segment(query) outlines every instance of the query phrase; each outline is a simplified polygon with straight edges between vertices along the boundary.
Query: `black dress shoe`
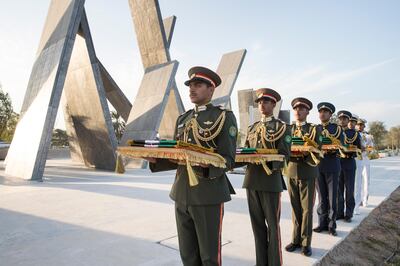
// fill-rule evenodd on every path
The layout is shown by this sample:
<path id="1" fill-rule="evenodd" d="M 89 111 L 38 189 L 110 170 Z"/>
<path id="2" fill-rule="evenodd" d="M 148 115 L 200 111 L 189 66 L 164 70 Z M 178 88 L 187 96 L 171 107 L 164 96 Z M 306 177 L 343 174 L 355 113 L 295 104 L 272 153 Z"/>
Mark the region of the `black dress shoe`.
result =
<path id="1" fill-rule="evenodd" d="M 305 246 L 307 247 L 302 247 L 302 251 L 301 252 L 303 255 L 308 257 L 312 255 L 312 251 L 311 247 Z"/>
<path id="2" fill-rule="evenodd" d="M 323 231 L 327 231 L 328 229 L 329 228 L 325 227 L 318 226 L 314 228 L 313 231 L 319 233 Z"/>
<path id="3" fill-rule="evenodd" d="M 345 218 L 345 216 L 341 215 L 337 217 L 336 220 L 346 219 Z"/>
<path id="4" fill-rule="evenodd" d="M 329 234 L 333 236 L 337 236 L 337 233 L 335 228 L 329 228 Z"/>
<path id="5" fill-rule="evenodd" d="M 300 245 L 291 243 L 289 244 L 285 247 L 286 251 L 291 252 L 292 252 L 301 247 Z"/>
<path id="6" fill-rule="evenodd" d="M 352 221 L 351 217 L 347 216 L 345 216 L 344 219 L 345 222 L 350 223 Z"/>

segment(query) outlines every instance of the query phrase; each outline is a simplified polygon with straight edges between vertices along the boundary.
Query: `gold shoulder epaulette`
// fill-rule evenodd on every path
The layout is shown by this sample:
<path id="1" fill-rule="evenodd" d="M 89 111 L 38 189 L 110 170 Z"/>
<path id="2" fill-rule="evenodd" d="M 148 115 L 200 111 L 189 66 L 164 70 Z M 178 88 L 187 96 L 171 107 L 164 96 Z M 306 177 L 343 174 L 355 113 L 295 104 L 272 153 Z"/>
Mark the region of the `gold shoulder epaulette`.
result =
<path id="1" fill-rule="evenodd" d="M 233 111 L 231 109 L 227 108 L 222 104 L 218 105 L 216 107 L 221 110 L 226 111 Z"/>
<path id="2" fill-rule="evenodd" d="M 275 120 L 282 123 L 282 124 L 286 124 L 286 122 L 278 118 L 275 118 Z"/>
<path id="3" fill-rule="evenodd" d="M 190 109 L 180 114 L 179 117 L 180 117 L 192 111 L 194 109 Z"/>

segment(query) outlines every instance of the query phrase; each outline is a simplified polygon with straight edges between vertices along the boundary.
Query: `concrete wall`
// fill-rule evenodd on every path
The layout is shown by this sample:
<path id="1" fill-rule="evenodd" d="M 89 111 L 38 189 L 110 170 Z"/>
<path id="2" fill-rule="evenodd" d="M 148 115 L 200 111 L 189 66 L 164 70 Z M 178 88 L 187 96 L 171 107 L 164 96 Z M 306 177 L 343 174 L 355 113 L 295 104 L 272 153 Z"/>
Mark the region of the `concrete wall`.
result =
<path id="1" fill-rule="evenodd" d="M 163 20 L 161 14 L 159 4 L 157 0 L 129 0 L 130 7 L 143 65 L 146 73 L 148 68 L 153 68 L 171 62 L 169 49 L 172 39 L 176 18 L 174 15 Z M 163 112 L 157 114 L 151 109 L 143 109 L 143 112 L 150 112 L 149 117 L 155 117 L 151 120 L 161 120 L 161 122 L 154 124 L 152 131 L 159 133 L 161 138 L 172 138 L 173 136 L 175 122 L 180 113 L 184 113 L 184 107 L 175 82 L 175 72 L 171 72 L 172 76 L 170 86 L 166 91 L 163 87 L 151 87 L 152 94 L 148 96 L 154 95 L 163 97 L 162 93 L 167 93 L 167 97 L 163 98 L 165 102 L 160 103 L 163 107 Z M 153 82 L 157 82 L 164 77 L 158 77 L 152 74 Z M 140 86 L 138 95 L 144 95 L 148 92 L 141 92 L 140 90 L 149 88 Z M 145 128 L 137 128 L 136 131 L 146 131 L 150 128 L 147 124 Z M 152 104 L 141 105 L 141 108 L 153 108 Z M 136 127 L 144 126 L 144 124 L 136 123 Z M 145 136 L 150 136 L 154 134 L 146 133 Z M 134 102 L 137 102 L 137 98 L 135 98 Z M 127 139 L 123 136 L 123 140 Z"/>
<path id="2" fill-rule="evenodd" d="M 178 65 L 178 61 L 171 61 L 171 62 L 151 68 L 148 68 L 143 78 L 132 108 L 121 143 L 123 146 L 130 139 L 143 140 L 156 138 L 161 122 L 163 114 L 167 106 L 169 96 Z"/>
<path id="3" fill-rule="evenodd" d="M 115 152 L 117 145 L 117 140 L 113 128 L 106 98 L 106 94 L 101 76 L 100 67 L 94 49 L 87 19 L 84 12 L 81 23 L 75 42 L 68 70 L 64 88 L 63 103 L 65 122 L 71 150 L 71 157 L 75 160 L 83 162 L 86 166 L 109 170 L 115 170 Z"/>
<path id="4" fill-rule="evenodd" d="M 244 49 L 224 54 L 221 59 L 216 71 L 221 78 L 221 84 L 217 88 L 214 93 L 212 101 L 213 105 L 222 105 L 225 107 L 230 108 L 230 97 L 232 93 L 235 84 L 247 51 Z"/>
<path id="5" fill-rule="evenodd" d="M 84 0 L 53 0 L 51 3 L 41 39 L 29 81 L 22 108 L 20 117 L 9 152 L 6 159 L 6 174 L 26 179 L 41 180 L 43 173 L 52 133 L 63 88 L 69 62 L 76 34 L 83 11 Z"/>

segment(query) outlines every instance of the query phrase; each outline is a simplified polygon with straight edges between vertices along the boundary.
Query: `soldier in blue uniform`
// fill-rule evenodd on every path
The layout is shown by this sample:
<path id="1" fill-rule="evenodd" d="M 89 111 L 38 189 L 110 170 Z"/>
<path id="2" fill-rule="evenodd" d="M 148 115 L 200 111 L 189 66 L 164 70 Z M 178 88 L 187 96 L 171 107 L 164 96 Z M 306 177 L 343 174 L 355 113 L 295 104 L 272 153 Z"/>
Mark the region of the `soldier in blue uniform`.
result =
<path id="1" fill-rule="evenodd" d="M 338 184 L 338 180 L 341 168 L 340 163 L 339 155 L 337 151 L 328 151 L 330 152 L 325 152 L 324 157 L 320 162 L 319 167 L 319 174 L 316 185 L 319 198 L 319 202 L 317 211 L 318 215 L 318 226 L 312 230 L 318 233 L 324 231 L 328 231 L 330 235 L 336 236 L 337 198 Z M 343 144 L 343 136 L 341 127 L 334 123 L 331 123 L 330 120 L 335 111 L 335 107 L 333 104 L 326 102 L 320 102 L 317 106 L 321 123 L 318 127 L 322 134 L 322 136 L 328 138 L 332 141 L 339 140 Z"/>
<path id="2" fill-rule="evenodd" d="M 339 178 L 338 201 L 338 211 L 337 220 L 343 219 L 347 222 L 351 222 L 355 205 L 354 192 L 355 178 L 356 170 L 356 166 L 355 157 L 358 155 L 354 152 L 346 152 L 340 160 L 341 164 L 341 170 Z M 360 149 L 361 149 L 361 138 L 358 132 L 354 128 L 352 129 L 348 128 L 348 124 L 352 118 L 352 114 L 348 111 L 343 110 L 338 112 L 339 123 L 342 128 L 344 136 L 344 145 L 353 145 Z"/>

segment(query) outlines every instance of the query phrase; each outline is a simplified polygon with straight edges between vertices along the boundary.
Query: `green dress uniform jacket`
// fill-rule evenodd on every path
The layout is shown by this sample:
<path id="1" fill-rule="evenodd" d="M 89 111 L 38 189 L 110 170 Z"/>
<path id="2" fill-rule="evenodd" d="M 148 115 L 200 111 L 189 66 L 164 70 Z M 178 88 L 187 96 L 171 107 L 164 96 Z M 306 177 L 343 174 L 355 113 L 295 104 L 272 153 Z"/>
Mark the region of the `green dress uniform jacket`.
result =
<path id="1" fill-rule="evenodd" d="M 285 156 L 285 161 L 288 162 L 290 153 L 291 141 L 291 136 L 290 129 L 285 123 L 278 119 L 272 118 L 270 121 L 264 122 L 259 121 L 250 126 L 248 130 L 245 146 L 251 148 L 264 148 L 262 138 L 267 136 L 261 136 L 261 134 L 257 133 L 257 129 L 262 125 L 264 125 L 268 134 L 273 134 L 286 127 L 283 136 L 273 143 L 265 140 L 266 148 L 271 149 L 277 149 L 278 153 Z M 243 185 L 244 188 L 260 191 L 275 192 L 282 192 L 283 188 L 281 179 L 282 175 L 281 171 L 284 166 L 284 162 L 268 162 L 267 165 L 272 170 L 272 174 L 268 176 L 262 166 L 263 165 L 248 164 L 247 167 Z"/>
<path id="2" fill-rule="evenodd" d="M 302 156 L 297 156 L 294 155 L 290 157 L 288 166 L 284 174 L 289 178 L 294 178 L 298 179 L 305 180 L 312 178 L 317 178 L 319 173 L 317 165 L 310 154 L 306 154 Z M 310 123 L 306 123 L 298 128 L 295 124 L 291 125 L 291 131 L 293 137 L 299 137 L 296 135 L 296 129 L 299 129 L 302 135 L 300 136 L 306 136 L 310 137 L 312 135 L 312 131 L 315 130 L 315 134 L 312 139 L 312 140 L 318 144 L 319 150 L 322 144 L 321 141 L 321 132 L 316 125 Z"/>
<path id="3" fill-rule="evenodd" d="M 285 162 L 270 162 L 266 164 L 272 172 L 269 176 L 261 165 L 248 164 L 247 167 L 243 185 L 246 189 L 248 205 L 255 243 L 257 265 L 282 265 L 282 258 L 280 228 L 281 198 L 281 193 L 283 189 L 282 182 L 282 169 Z M 256 123 L 249 127 L 246 142 L 246 146 L 250 148 L 260 148 L 277 149 L 279 154 L 284 154 L 286 163 L 290 157 L 291 136 L 289 128 L 283 121 L 270 117 L 262 121 Z"/>
<path id="4" fill-rule="evenodd" d="M 292 221 L 293 225 L 292 242 L 293 244 L 305 247 L 311 247 L 313 216 L 313 210 L 315 198 L 315 181 L 319 174 L 318 165 L 319 162 L 314 161 L 310 154 L 297 155 L 293 154 L 292 155 L 285 174 L 288 178 L 288 190 L 292 208 Z M 306 136 L 316 143 L 321 147 L 321 133 L 314 124 L 305 123 L 302 125 L 291 124 L 292 137 L 301 137 Z M 319 156 L 316 155 L 317 161 Z"/>
<path id="5" fill-rule="evenodd" d="M 150 163 L 150 168 L 153 172 L 177 169 L 174 183 L 170 195 L 175 202 L 175 211 L 180 253 L 183 265 L 221 265 L 221 241 L 222 223 L 224 211 L 224 203 L 231 199 L 230 194 L 234 192 L 225 172 L 233 168 L 235 159 L 237 134 L 236 120 L 233 112 L 208 104 L 186 112 L 178 117 L 175 128 L 175 139 L 202 146 L 208 148 L 212 148 L 226 160 L 226 168 L 221 168 L 210 166 L 205 168 L 201 167 L 192 167 L 199 181 L 197 186 L 190 186 L 186 165 L 178 165 L 168 160 L 159 160 L 155 163 Z"/>
<path id="6" fill-rule="evenodd" d="M 176 140 L 184 140 L 185 130 L 187 130 L 186 122 L 187 123 L 194 118 L 202 129 L 198 130 L 202 138 L 207 138 L 214 134 L 219 129 L 218 120 L 222 115 L 225 116 L 225 120 L 219 133 L 215 138 L 207 142 L 200 140 L 200 145 L 207 148 L 214 148 L 218 154 L 225 158 L 226 162 L 226 169 L 210 166 L 208 168 L 194 167 L 193 168 L 199 180 L 199 184 L 192 187 L 189 184 L 188 173 L 185 165 L 178 165 L 168 160 L 157 160 L 156 164 L 150 163 L 150 170 L 154 172 L 177 169 L 175 180 L 170 195 L 171 199 L 182 204 L 193 205 L 202 205 L 217 204 L 231 200 L 230 193 L 235 194 L 234 190 L 227 177 L 226 172 L 234 167 L 234 163 L 236 150 L 237 130 L 236 119 L 232 111 L 225 110 L 220 107 L 208 104 L 206 110 L 197 112 L 192 109 L 179 116 L 176 123 L 174 136 Z M 188 130 L 186 138 L 188 143 L 196 144 L 195 138 L 193 130 Z"/>

